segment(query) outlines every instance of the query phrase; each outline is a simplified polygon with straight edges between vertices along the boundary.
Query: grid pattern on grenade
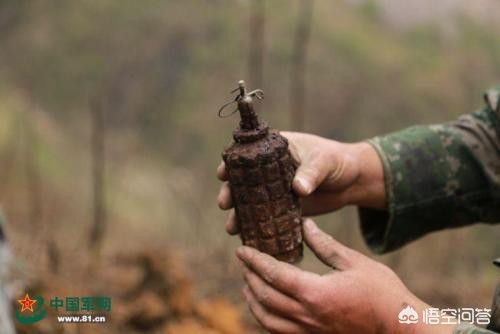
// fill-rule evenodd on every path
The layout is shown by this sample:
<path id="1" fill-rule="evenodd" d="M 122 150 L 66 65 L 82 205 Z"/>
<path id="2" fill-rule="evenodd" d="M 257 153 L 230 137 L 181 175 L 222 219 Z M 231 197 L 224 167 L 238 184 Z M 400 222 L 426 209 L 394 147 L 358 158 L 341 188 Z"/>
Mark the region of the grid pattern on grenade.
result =
<path id="1" fill-rule="evenodd" d="M 301 243 L 298 247 L 293 250 L 289 252 L 278 254 L 274 255 L 275 258 L 282 261 L 290 262 L 290 259 L 293 259 L 293 263 L 294 262 L 302 257 L 303 253 L 303 246 Z"/>
<path id="2" fill-rule="evenodd" d="M 241 231 L 241 236 L 245 245 L 257 248 L 274 255 L 291 252 L 301 246 L 302 239 L 300 224 L 300 212 L 297 198 L 291 191 L 291 185 L 295 172 L 293 161 L 287 150 L 283 150 L 281 154 L 255 167 L 234 167 L 230 169 L 231 185 Z"/>

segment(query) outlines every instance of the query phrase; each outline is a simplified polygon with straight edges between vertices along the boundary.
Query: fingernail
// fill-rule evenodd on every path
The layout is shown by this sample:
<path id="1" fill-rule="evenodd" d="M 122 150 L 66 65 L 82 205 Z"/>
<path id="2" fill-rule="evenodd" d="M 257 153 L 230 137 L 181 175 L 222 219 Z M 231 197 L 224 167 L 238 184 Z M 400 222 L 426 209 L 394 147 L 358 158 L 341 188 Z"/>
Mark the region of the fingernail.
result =
<path id="1" fill-rule="evenodd" d="M 236 228 L 231 222 L 227 222 L 225 226 L 226 232 L 231 235 L 237 234 L 237 232 Z"/>
<path id="2" fill-rule="evenodd" d="M 224 187 L 219 193 L 217 199 L 218 205 L 220 209 L 225 210 L 229 209 L 230 208 L 229 201 L 229 195 L 226 194 L 226 191 Z"/>
<path id="3" fill-rule="evenodd" d="M 303 223 L 304 228 L 308 230 L 310 233 L 314 233 L 318 231 L 318 227 L 317 226 L 312 219 L 306 218 Z"/>
<path id="4" fill-rule="evenodd" d="M 217 166 L 216 173 L 218 178 L 219 178 L 224 174 L 225 170 L 225 166 L 224 162 L 222 162 Z"/>
<path id="5" fill-rule="evenodd" d="M 308 181 L 302 177 L 298 176 L 297 178 L 296 176 L 296 181 L 301 189 L 305 195 L 311 194 L 309 193 L 312 191 L 312 187 L 309 181 Z"/>
<path id="6" fill-rule="evenodd" d="M 240 260 L 244 261 L 246 251 L 247 251 L 245 246 L 241 246 L 236 249 L 236 255 Z"/>

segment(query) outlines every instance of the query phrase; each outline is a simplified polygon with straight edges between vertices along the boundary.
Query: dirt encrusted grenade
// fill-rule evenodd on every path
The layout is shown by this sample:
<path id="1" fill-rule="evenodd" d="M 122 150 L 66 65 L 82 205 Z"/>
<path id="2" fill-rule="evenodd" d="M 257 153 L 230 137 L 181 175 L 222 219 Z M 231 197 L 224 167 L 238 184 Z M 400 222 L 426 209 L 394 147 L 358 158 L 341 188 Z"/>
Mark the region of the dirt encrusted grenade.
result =
<path id="1" fill-rule="evenodd" d="M 263 93 L 261 89 L 247 92 L 243 81 L 239 81 L 239 93 L 234 101 L 241 116 L 240 126 L 233 133 L 234 142 L 229 147 L 225 149 L 222 155 L 229 178 L 229 183 L 241 238 L 244 245 L 256 248 L 280 260 L 292 263 L 299 261 L 302 257 L 303 252 L 301 211 L 298 199 L 291 188 L 297 165 L 288 149 L 288 141 L 275 130 L 269 129 L 266 123 L 259 120 L 253 106 L 253 98 L 263 99 Z M 220 117 L 222 111 L 229 103 L 219 110 Z"/>

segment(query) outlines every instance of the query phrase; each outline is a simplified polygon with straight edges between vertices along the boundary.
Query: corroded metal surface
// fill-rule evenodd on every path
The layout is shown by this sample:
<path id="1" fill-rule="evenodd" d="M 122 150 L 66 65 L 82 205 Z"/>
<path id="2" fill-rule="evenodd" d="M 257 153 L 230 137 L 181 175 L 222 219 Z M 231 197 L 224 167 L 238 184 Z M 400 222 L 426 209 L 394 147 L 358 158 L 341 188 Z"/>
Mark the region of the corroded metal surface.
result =
<path id="1" fill-rule="evenodd" d="M 240 127 L 233 132 L 234 143 L 224 151 L 222 156 L 228 172 L 231 191 L 241 238 L 244 245 L 254 247 L 283 261 L 290 262 L 296 262 L 301 258 L 303 252 L 301 211 L 298 199 L 292 189 L 292 181 L 295 174 L 296 164 L 288 149 L 288 141 L 275 130 L 269 130 L 266 124 L 259 121 L 253 108 L 251 92 L 247 94 L 242 83 L 240 81 L 240 94 L 236 99 L 241 116 Z"/>

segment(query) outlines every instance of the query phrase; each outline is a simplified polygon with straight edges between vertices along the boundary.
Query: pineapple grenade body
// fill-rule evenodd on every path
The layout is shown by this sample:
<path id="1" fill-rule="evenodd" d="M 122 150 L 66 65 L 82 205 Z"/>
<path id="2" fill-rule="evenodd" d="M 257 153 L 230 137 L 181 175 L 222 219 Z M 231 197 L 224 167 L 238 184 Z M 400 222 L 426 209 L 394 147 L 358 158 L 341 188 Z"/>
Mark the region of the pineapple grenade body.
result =
<path id="1" fill-rule="evenodd" d="M 229 183 L 238 226 L 243 244 L 255 248 L 280 260 L 292 263 L 299 261 L 302 257 L 303 252 L 301 211 L 298 199 L 292 189 L 292 182 L 295 174 L 296 164 L 289 151 L 287 139 L 279 134 L 277 130 L 272 130 L 263 122 L 259 121 L 253 108 L 252 97 L 262 91 L 255 91 L 247 94 L 243 84 L 240 80 L 240 94 L 236 99 L 241 117 L 240 127 L 235 130 L 233 134 L 234 141 L 231 146 L 225 149 L 222 155 L 229 178 Z"/>

